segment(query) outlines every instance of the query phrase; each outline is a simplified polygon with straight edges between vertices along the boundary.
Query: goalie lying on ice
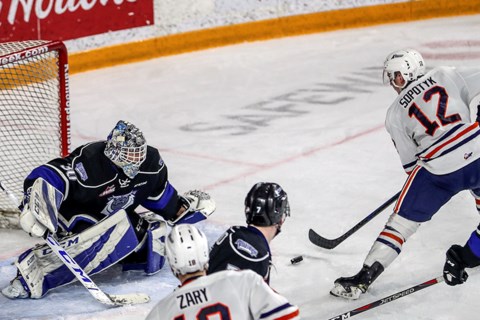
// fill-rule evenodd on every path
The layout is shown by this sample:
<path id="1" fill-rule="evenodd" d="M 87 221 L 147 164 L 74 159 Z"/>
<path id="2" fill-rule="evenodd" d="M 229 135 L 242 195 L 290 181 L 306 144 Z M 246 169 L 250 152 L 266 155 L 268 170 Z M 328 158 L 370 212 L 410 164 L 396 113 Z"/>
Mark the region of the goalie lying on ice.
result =
<path id="1" fill-rule="evenodd" d="M 48 232 L 54 234 L 77 263 L 89 274 L 95 274 L 117 263 L 121 263 L 124 270 L 140 269 L 151 275 L 158 272 L 164 264 L 164 241 L 167 230 L 166 221 L 170 224 L 193 223 L 206 219 L 215 209 L 215 203 L 208 194 L 200 191 L 189 191 L 182 197 L 168 181 L 167 167 L 161 158 L 157 149 L 147 145 L 141 131 L 129 122 L 119 121 L 109 135 L 106 141 L 93 142 L 79 147 L 65 158 L 58 158 L 34 169 L 27 177 L 24 184 L 25 193 L 21 206 L 20 225 L 30 236 L 43 237 Z M 15 264 L 18 269 L 17 277 L 1 292 L 9 298 L 41 298 L 50 290 L 74 281 L 75 277 L 49 249 L 47 245 L 38 245 L 20 255 Z M 139 214 L 134 211 L 139 206 L 148 209 L 148 213 Z"/>

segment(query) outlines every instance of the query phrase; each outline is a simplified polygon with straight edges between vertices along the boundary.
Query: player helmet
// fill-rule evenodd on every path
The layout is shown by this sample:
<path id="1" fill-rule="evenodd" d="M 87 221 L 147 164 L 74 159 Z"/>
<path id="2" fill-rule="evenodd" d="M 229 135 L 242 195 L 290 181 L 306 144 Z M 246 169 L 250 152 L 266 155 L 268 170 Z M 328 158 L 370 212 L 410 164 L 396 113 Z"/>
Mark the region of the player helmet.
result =
<path id="1" fill-rule="evenodd" d="M 107 137 L 104 153 L 109 159 L 122 169 L 127 176 L 132 179 L 137 175 L 141 164 L 146 160 L 147 144 L 142 132 L 137 127 L 130 123 L 122 120 L 120 120 Z"/>
<path id="2" fill-rule="evenodd" d="M 426 73 L 426 67 L 425 62 L 422 55 L 418 51 L 414 49 L 409 48 L 404 50 L 411 54 L 417 63 L 418 71 L 418 75 L 419 77 L 425 75 Z"/>
<path id="3" fill-rule="evenodd" d="M 423 59 L 417 51 L 414 54 L 411 48 L 410 51 L 404 50 L 398 50 L 388 55 L 384 63 L 383 80 L 384 84 L 391 84 L 396 87 L 402 89 L 408 85 L 412 81 L 416 80 L 420 76 L 424 74 L 425 70 Z M 395 84 L 394 80 L 397 72 L 400 72 L 405 82 L 402 86 Z"/>
<path id="4" fill-rule="evenodd" d="M 208 241 L 205 235 L 201 231 L 191 224 L 180 224 L 173 227 L 166 240 L 166 256 L 172 270 L 176 276 L 205 270 L 208 268 L 209 256 Z"/>
<path id="5" fill-rule="evenodd" d="M 254 185 L 248 193 L 245 199 L 245 212 L 247 224 L 251 224 L 261 226 L 281 225 L 286 217 L 290 215 L 290 209 L 287 195 L 280 185 L 273 183 L 260 182 Z"/>

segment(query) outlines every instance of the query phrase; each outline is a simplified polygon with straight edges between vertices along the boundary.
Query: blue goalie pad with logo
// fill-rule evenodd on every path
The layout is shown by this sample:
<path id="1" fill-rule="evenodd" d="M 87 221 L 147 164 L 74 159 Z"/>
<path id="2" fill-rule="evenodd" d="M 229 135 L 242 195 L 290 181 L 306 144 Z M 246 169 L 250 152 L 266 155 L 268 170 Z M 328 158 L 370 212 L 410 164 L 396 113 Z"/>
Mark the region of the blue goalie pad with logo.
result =
<path id="1" fill-rule="evenodd" d="M 101 272 L 115 264 L 135 250 L 138 244 L 137 238 L 125 211 L 120 210 L 97 224 L 78 234 L 60 240 L 59 242 L 84 271 L 91 275 Z M 15 263 L 20 273 L 20 280 L 27 285 L 31 298 L 41 298 L 49 291 L 57 287 L 73 282 L 76 278 L 71 272 L 47 245 L 39 245 L 24 252 Z"/>

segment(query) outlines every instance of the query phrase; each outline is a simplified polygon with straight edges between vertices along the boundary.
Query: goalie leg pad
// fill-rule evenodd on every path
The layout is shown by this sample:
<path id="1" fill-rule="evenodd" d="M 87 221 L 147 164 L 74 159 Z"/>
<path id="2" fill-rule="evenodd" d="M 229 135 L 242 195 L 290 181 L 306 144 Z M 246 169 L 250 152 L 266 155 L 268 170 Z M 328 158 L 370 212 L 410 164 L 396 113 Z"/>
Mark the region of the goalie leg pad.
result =
<path id="1" fill-rule="evenodd" d="M 148 275 L 152 275 L 158 272 L 165 265 L 165 239 L 167 235 L 167 224 L 163 221 L 155 221 L 149 223 L 148 228 L 142 240 L 133 254 L 128 257 L 123 263 L 123 271 L 134 270 L 143 270 Z"/>
<path id="2" fill-rule="evenodd" d="M 38 269 L 37 258 L 33 251 L 35 249 L 30 249 L 20 255 L 16 263 L 18 269 L 22 269 L 26 275 L 25 277 L 20 276 L 20 275 L 11 281 L 10 285 L 3 289 L 2 292 L 5 296 L 12 299 L 23 298 L 27 298 L 31 296 L 33 291 L 33 296 L 38 296 L 41 292 L 43 276 L 39 267 Z"/>
<path id="3" fill-rule="evenodd" d="M 91 275 L 99 272 L 115 264 L 133 251 L 139 243 L 125 211 L 120 210 L 80 234 L 65 238 L 59 241 L 69 254 L 87 274 Z M 21 255 L 16 263 L 18 270 L 29 289 L 31 298 L 41 298 L 50 290 L 76 280 L 75 276 L 51 250 L 47 245 L 41 245 L 33 248 Z"/>
<path id="4" fill-rule="evenodd" d="M 364 264 L 371 267 L 377 260 L 386 269 L 396 258 L 401 252 L 404 243 L 411 235 L 415 233 L 418 228 L 421 224 L 417 222 L 407 219 L 397 214 L 392 214 L 385 227 L 376 240 L 366 258 Z"/>
<path id="5" fill-rule="evenodd" d="M 167 230 L 166 223 L 162 222 L 156 222 L 152 228 L 147 231 L 147 263 L 145 271 L 148 275 L 156 274 L 163 266 L 165 262 L 165 239 L 167 235 Z"/>

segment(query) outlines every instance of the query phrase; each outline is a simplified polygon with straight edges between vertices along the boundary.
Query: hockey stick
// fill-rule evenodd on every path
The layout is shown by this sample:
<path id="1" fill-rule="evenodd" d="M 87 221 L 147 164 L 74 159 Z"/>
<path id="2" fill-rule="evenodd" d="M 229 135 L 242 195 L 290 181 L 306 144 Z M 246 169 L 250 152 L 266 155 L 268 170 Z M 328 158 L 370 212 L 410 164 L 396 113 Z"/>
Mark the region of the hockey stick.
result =
<path id="1" fill-rule="evenodd" d="M 51 233 L 47 232 L 44 239 L 47 244 L 60 259 L 96 300 L 104 304 L 112 306 L 118 306 L 145 303 L 149 301 L 150 299 L 148 295 L 140 293 L 117 295 L 111 295 L 107 294 L 100 289 L 87 274 L 77 263 L 63 248 L 53 236 Z M 0 180 L 0 187 L 10 199 L 15 206 L 18 206 L 19 202 L 13 193 L 4 187 L 3 183 Z"/>
<path id="2" fill-rule="evenodd" d="M 340 237 L 333 239 L 328 239 L 321 236 L 312 229 L 309 230 L 309 240 L 314 244 L 323 248 L 328 249 L 333 249 L 350 236 L 357 231 L 371 220 L 376 216 L 383 211 L 391 204 L 397 200 L 400 194 L 400 191 L 392 197 L 375 210 L 362 220 Z"/>
<path id="3" fill-rule="evenodd" d="M 53 236 L 53 235 L 48 232 L 45 239 L 48 245 L 52 250 L 62 261 L 74 275 L 90 293 L 96 300 L 104 304 L 114 306 L 130 305 L 149 302 L 150 298 L 147 294 L 139 293 L 116 295 L 107 294 L 100 289 L 87 274 L 77 263 L 63 248 Z"/>
<path id="4" fill-rule="evenodd" d="M 328 320 L 338 320 L 347 319 L 356 315 L 372 309 L 379 306 L 383 305 L 398 299 L 414 293 L 418 291 L 444 281 L 443 277 L 441 276 L 427 281 L 396 293 L 373 302 L 350 311 L 344 313 L 331 318 Z"/>

